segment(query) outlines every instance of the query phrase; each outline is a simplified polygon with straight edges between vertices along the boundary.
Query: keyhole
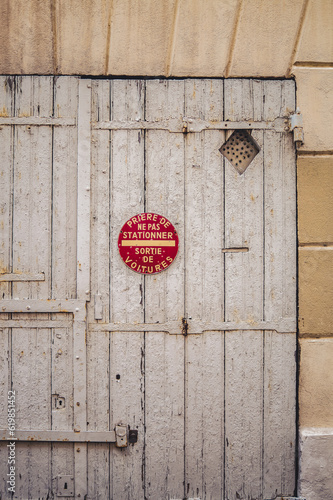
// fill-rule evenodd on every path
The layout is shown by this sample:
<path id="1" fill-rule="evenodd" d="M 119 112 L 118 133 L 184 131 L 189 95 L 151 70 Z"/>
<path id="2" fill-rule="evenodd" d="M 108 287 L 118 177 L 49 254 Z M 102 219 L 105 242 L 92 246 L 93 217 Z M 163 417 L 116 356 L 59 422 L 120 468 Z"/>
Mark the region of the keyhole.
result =
<path id="1" fill-rule="evenodd" d="M 65 482 L 64 487 L 65 491 L 67 488 L 67 482 Z"/>
<path id="2" fill-rule="evenodd" d="M 58 406 L 62 406 L 62 400 L 59 400 L 58 404 L 60 405 Z M 67 484 L 66 482 L 65 484 Z"/>

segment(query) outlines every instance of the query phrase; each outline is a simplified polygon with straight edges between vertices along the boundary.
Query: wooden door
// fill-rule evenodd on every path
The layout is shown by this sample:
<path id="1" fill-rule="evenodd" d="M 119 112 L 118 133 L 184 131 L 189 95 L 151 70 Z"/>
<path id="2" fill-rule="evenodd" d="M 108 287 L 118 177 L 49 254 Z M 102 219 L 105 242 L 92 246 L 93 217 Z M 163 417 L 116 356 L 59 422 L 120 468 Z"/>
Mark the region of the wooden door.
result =
<path id="1" fill-rule="evenodd" d="M 17 386 L 17 432 L 31 429 L 37 415 L 44 415 L 36 430 L 70 432 L 70 443 L 17 442 L 17 471 L 26 470 L 17 480 L 21 491 L 32 498 L 62 495 L 61 479 L 65 476 L 76 497 L 126 499 L 268 499 L 295 493 L 296 264 L 295 161 L 293 142 L 283 123 L 296 106 L 293 81 L 199 79 L 177 80 L 116 80 L 26 77 L 3 80 L 2 93 L 7 116 L 1 118 L 3 156 L 7 160 L 0 179 L 6 196 L 1 215 L 3 223 L 3 279 L 18 280 L 17 274 L 45 276 L 42 282 L 3 281 L 2 346 L 3 363 L 2 397 Z M 123 222 L 141 212 L 155 212 L 168 218 L 177 229 L 180 243 L 177 258 L 166 271 L 145 277 L 128 269 L 119 256 L 117 242 Z M 249 129 L 261 150 L 241 176 L 219 150 L 234 129 Z M 137 442 L 120 449 L 114 445 L 114 426 L 122 423 L 139 432 Z M 44 373 L 48 374 L 37 394 L 38 407 L 31 403 L 32 393 L 26 389 L 38 385 Z M 2 445 L 2 467 L 6 468 L 7 447 Z M 7 406 L 3 409 L 1 428 L 6 429 Z M 21 110 L 18 104 L 23 97 L 32 104 Z M 26 299 L 36 299 L 20 317 Z M 46 367 L 39 372 L 33 369 L 42 358 Z M 63 396 L 66 408 L 57 408 Z M 1 492 L 7 494 L 4 481 Z"/>

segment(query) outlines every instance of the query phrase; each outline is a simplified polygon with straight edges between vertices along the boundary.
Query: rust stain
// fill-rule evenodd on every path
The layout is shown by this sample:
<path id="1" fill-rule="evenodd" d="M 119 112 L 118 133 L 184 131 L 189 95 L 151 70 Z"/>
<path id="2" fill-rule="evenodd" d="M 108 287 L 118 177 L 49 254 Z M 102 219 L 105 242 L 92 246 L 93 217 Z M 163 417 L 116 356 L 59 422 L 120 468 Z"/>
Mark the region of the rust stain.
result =
<path id="1" fill-rule="evenodd" d="M 5 106 L 4 105 L 1 111 L 0 109 L 0 117 L 9 117 L 8 111 L 7 110 Z"/>

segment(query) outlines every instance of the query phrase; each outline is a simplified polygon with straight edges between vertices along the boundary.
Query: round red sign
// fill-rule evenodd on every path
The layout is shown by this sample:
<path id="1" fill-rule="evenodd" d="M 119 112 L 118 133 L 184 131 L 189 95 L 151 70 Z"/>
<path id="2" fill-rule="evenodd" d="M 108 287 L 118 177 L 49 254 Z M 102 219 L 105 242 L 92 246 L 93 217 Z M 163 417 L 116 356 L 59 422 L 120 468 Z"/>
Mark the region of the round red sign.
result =
<path id="1" fill-rule="evenodd" d="M 162 216 L 154 213 L 141 213 L 128 220 L 123 226 L 120 232 L 118 240 L 118 246 L 121 258 L 129 268 L 136 272 L 144 274 L 156 274 L 168 268 L 177 255 L 179 242 L 177 233 L 174 227 L 169 220 Z"/>

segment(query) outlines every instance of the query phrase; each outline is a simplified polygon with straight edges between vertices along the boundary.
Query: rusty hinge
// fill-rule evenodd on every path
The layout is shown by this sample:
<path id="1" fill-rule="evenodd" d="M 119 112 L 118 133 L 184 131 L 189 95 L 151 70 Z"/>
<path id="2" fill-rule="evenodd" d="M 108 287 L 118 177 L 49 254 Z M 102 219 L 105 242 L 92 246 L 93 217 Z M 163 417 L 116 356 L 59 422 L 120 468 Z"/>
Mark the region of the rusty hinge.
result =
<path id="1" fill-rule="evenodd" d="M 182 335 L 187 336 L 188 334 L 188 323 L 186 318 L 182 318 Z"/>
<path id="2" fill-rule="evenodd" d="M 293 137 L 297 150 L 304 142 L 303 120 L 303 118 L 299 108 L 297 108 L 295 113 L 289 116 L 289 130 L 293 132 Z"/>

